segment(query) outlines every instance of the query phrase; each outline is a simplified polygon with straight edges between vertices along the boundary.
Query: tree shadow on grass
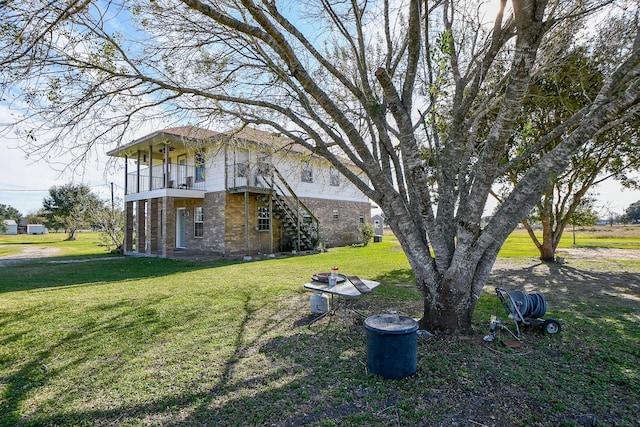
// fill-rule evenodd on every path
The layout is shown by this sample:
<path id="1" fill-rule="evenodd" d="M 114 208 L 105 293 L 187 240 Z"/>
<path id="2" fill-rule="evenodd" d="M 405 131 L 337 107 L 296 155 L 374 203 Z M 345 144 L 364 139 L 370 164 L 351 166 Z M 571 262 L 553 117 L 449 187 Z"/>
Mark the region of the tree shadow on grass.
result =
<path id="1" fill-rule="evenodd" d="M 615 304 L 638 309 L 640 300 L 640 272 L 626 271 L 599 271 L 573 267 L 568 265 L 537 263 L 537 264 L 517 269 L 502 269 L 494 270 L 488 283 L 491 286 L 500 286 L 512 290 L 521 289 L 529 293 L 534 292 L 540 292 L 559 308 L 570 308 L 581 302 L 591 302 L 594 306 L 612 297 L 616 297 Z"/>
<path id="2" fill-rule="evenodd" d="M 220 267 L 236 264 L 240 262 L 236 260 L 223 260 L 206 262 L 140 257 L 91 257 L 81 258 L 83 262 L 51 262 L 53 261 L 78 260 L 78 257 L 53 257 L 41 260 L 15 263 L 2 267 L 3 273 L 0 277 L 0 293 L 54 287 L 96 284 L 159 277 L 167 275 Z"/>
<path id="3" fill-rule="evenodd" d="M 338 361 L 345 374 L 362 371 L 362 357 L 345 357 L 343 349 L 352 347 L 354 337 L 347 337 L 340 322 L 312 332 L 306 325 L 295 326 L 305 301 L 299 297 L 296 303 L 284 302 L 280 310 L 273 312 L 247 292 L 236 310 L 236 321 L 226 333 L 231 341 L 230 352 L 220 352 L 219 345 L 205 337 L 196 345 L 210 358 L 211 367 L 202 366 L 193 379 L 168 381 L 166 390 L 160 389 L 146 400 L 135 403 L 135 393 L 115 401 L 105 402 L 103 396 L 113 396 L 114 389 L 131 387 L 144 390 L 153 383 L 153 374 L 148 380 L 151 384 L 123 384 L 129 364 L 133 364 L 167 340 L 176 339 L 183 331 L 164 321 L 161 313 L 154 308 L 159 301 L 148 301 L 143 307 L 125 301 L 101 304 L 102 315 L 84 319 L 59 338 L 53 338 L 48 346 L 36 350 L 13 371 L 1 379 L 4 389 L 0 404 L 0 425 L 115 425 L 131 423 L 174 425 L 304 425 L 323 419 L 341 417 L 362 412 L 362 407 L 342 402 L 341 392 L 333 376 L 322 375 L 322 370 L 334 372 Z M 59 379 L 66 376 L 78 377 L 75 390 L 60 388 Z M 119 347 L 112 339 L 125 341 L 140 340 L 126 348 Z M 22 313 L 23 317 L 38 316 L 36 307 Z M 98 409 L 87 404 L 93 399 L 98 400 Z M 104 372 L 96 376 L 88 369 L 96 369 Z M 36 396 L 43 393 L 48 397 L 44 400 Z M 81 350 L 68 353 L 70 347 Z M 167 393 L 173 387 L 177 392 Z M 148 372 L 152 365 L 142 370 Z"/>
<path id="4" fill-rule="evenodd" d="M 530 292 L 543 291 L 551 307 L 572 316 L 566 333 L 554 338 L 539 334 L 528 334 L 522 351 L 515 355 L 474 338 L 465 340 L 452 337 L 428 341 L 419 340 L 419 368 L 415 376 L 400 380 L 387 380 L 367 373 L 365 332 L 359 324 L 347 335 L 340 318 L 307 328 L 308 294 L 300 294 L 277 302 L 261 300 L 248 290 L 237 301 L 232 324 L 227 325 L 228 349 L 205 335 L 194 341 L 179 341 L 188 329 L 199 328 L 207 319 L 198 317 L 196 311 L 178 327 L 179 322 L 167 323 L 166 315 L 157 308 L 163 300 L 148 300 L 143 306 L 127 301 L 102 303 L 90 309 L 103 313 L 83 320 L 63 337 L 34 352 L 9 375 L 0 379 L 6 390 L 0 402 L 0 425 L 122 425 L 131 424 L 180 425 L 257 425 L 286 426 L 336 424 L 359 425 L 470 425 L 517 421 L 524 426 L 528 421 L 552 425 L 569 424 L 587 411 L 592 411 L 603 424 L 624 425 L 620 420 L 630 416 L 638 389 L 623 373 L 629 366 L 620 362 L 625 347 L 637 341 L 632 332 L 633 321 L 616 327 L 623 336 L 615 345 L 595 345 L 601 339 L 599 325 L 603 315 L 616 316 L 622 323 L 625 315 L 612 311 L 611 305 L 632 309 L 628 302 L 639 296 L 637 273 L 602 273 L 563 266 L 559 269 L 538 265 L 515 270 L 495 270 L 490 281 Z M 143 390 L 158 379 L 149 365 L 143 372 L 149 376 L 136 385 L 122 382 L 128 366 L 149 353 L 160 352 L 167 343 L 184 347 L 188 362 L 202 355 L 206 360 L 190 378 L 178 378 L 140 402 L 130 397 L 99 404 L 99 410 L 86 405 L 88 398 L 111 395 L 114 387 L 127 387 Z M 77 384 L 90 395 L 83 398 L 73 391 L 62 389 L 47 398 L 60 402 L 61 411 L 49 402 L 31 400 L 34 393 L 81 365 L 86 369 L 103 366 L 114 378 L 97 378 L 94 384 Z M 86 358 L 76 357 L 58 365 L 51 360 L 71 347 L 86 346 Z M 108 342 L 119 337 L 124 341 L 137 339 L 137 344 L 126 351 Z M 358 301 L 376 312 L 385 309 L 366 297 Z M 38 307 L 20 314 L 23 318 L 38 317 Z M 21 413 L 23 407 L 33 408 L 30 414 Z M 525 407 L 512 402 L 527 402 Z M 594 307 L 606 301 L 606 307 Z M 96 349 L 106 345 L 101 354 Z M 549 402 L 563 403 L 549 407 Z"/>

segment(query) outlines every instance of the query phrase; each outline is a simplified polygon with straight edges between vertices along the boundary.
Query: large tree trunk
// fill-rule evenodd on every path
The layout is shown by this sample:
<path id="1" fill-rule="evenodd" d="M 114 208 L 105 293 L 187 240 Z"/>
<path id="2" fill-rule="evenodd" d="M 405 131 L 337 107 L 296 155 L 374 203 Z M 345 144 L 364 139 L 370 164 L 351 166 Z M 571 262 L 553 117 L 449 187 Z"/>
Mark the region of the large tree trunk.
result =
<path id="1" fill-rule="evenodd" d="M 495 260 L 500 245 L 485 247 L 476 239 L 471 244 L 459 243 L 450 257 L 437 252 L 433 258 L 429 242 L 421 238 L 421 233 L 413 229 L 402 227 L 398 228 L 398 223 L 391 219 L 390 224 L 399 237 L 412 269 L 417 285 L 423 296 L 423 315 L 419 322 L 421 328 L 434 333 L 461 333 L 466 334 L 472 332 L 472 315 Z M 493 241 L 500 241 L 503 237 L 496 235 Z"/>
<path id="2" fill-rule="evenodd" d="M 469 250 L 463 248 L 464 256 L 454 256 L 448 268 L 429 289 L 434 292 L 424 292 L 424 307 L 423 316 L 419 323 L 421 327 L 432 332 L 457 333 L 468 334 L 472 332 L 472 316 L 496 257 L 496 252 L 494 248 L 483 252 L 478 248 Z M 422 284 L 426 278 L 420 276 L 420 270 L 414 269 L 417 282 Z"/>
<path id="3" fill-rule="evenodd" d="M 436 286 L 438 291 L 434 298 L 428 293 L 424 295 L 424 310 L 422 319 L 420 319 L 420 327 L 433 332 L 449 332 L 470 333 L 472 330 L 472 315 L 476 305 L 477 300 L 470 298 L 469 286 L 467 273 L 471 271 L 466 271 L 462 274 L 458 275 L 446 275 Z M 469 266 L 463 270 L 470 270 Z"/>
<path id="4" fill-rule="evenodd" d="M 555 254 L 556 246 L 553 244 L 555 240 L 553 235 L 554 233 L 554 229 L 552 220 L 547 216 L 542 218 L 542 228 L 543 236 L 542 243 L 538 247 L 540 254 L 540 260 L 544 262 L 555 262 Z"/>

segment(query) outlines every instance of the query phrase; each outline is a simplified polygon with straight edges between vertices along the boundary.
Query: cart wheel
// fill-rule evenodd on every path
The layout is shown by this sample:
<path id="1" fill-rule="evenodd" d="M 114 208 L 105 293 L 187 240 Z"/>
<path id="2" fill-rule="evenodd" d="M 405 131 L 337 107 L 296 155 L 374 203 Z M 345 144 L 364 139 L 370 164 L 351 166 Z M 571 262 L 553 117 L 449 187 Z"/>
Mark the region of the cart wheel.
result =
<path id="1" fill-rule="evenodd" d="M 543 330 L 547 333 L 550 334 L 555 334 L 560 332 L 561 330 L 561 326 L 559 322 L 553 319 L 546 319 L 542 325 Z"/>

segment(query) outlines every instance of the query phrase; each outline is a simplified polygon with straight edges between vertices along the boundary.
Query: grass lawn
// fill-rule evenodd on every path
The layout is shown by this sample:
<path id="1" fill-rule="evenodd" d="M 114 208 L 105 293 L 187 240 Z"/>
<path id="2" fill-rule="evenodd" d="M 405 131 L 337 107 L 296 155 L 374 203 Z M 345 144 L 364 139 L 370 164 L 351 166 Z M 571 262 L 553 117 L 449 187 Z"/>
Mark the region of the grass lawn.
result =
<path id="1" fill-rule="evenodd" d="M 0 235 L 0 257 L 7 256 L 11 256 L 19 253 L 26 249 L 35 247 L 42 248 L 55 248 L 59 250 L 59 256 L 64 257 L 64 256 L 76 258 L 81 257 L 89 257 L 97 255 L 105 256 L 106 248 L 99 246 L 99 233 L 78 233 L 76 241 L 67 241 L 68 234 L 64 233 L 52 233 L 43 235 Z"/>
<path id="2" fill-rule="evenodd" d="M 62 248 L 58 256 L 1 266 L 0 280 L 0 426 L 193 425 L 230 426 L 261 425 L 269 426 L 508 425 L 584 425 L 597 419 L 599 425 L 640 425 L 640 263 L 611 260 L 596 269 L 572 261 L 560 267 L 537 263 L 535 248 L 526 248 L 519 231 L 507 242 L 500 259 L 510 268 L 496 268 L 474 315 L 475 336 L 418 337 L 418 371 L 414 376 L 394 381 L 367 373 L 366 338 L 361 319 L 353 318 L 349 336 L 339 315 L 310 326 L 309 293 L 301 286 L 311 275 L 337 265 L 342 272 L 382 282 L 378 290 L 354 302 L 359 310 L 371 314 L 394 310 L 409 316 L 420 317 L 421 305 L 406 258 L 392 236 L 366 247 L 336 248 L 318 255 L 249 262 L 225 261 L 209 262 L 111 256 L 95 244 L 98 235 L 81 233 L 77 242 L 65 242 L 64 235 L 30 236 L 0 236 L 0 257 L 32 245 Z M 562 321 L 563 332 L 551 336 L 527 330 L 520 348 L 505 347 L 506 333 L 495 343 L 484 343 L 490 316 L 496 313 L 496 299 L 491 290 L 497 285 L 543 292 L 549 303 L 548 316 Z M 640 238 L 624 235 L 597 237 L 594 231 L 580 231 L 578 245 L 640 249 Z M 562 245 L 572 246 L 571 235 Z"/>

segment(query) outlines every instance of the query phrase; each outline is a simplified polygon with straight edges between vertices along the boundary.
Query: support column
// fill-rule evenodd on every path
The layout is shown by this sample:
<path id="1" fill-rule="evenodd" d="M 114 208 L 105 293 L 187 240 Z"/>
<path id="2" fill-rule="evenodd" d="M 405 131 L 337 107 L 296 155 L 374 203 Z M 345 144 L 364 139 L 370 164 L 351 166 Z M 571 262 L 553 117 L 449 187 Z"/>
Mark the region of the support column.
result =
<path id="1" fill-rule="evenodd" d="M 136 186 L 135 191 L 136 193 L 140 193 L 141 189 L 141 177 L 140 173 L 141 169 L 141 157 L 139 149 L 137 152 L 136 173 Z"/>
<path id="2" fill-rule="evenodd" d="M 148 199 L 149 213 L 149 224 L 150 254 L 161 254 L 160 241 L 161 225 L 162 217 L 161 213 L 162 205 L 159 198 Z"/>
<path id="3" fill-rule="evenodd" d="M 175 245 L 176 225 L 176 214 L 173 197 L 163 197 L 164 218 L 162 220 L 162 257 L 172 257 L 174 252 Z"/>
<path id="4" fill-rule="evenodd" d="M 125 216 L 124 220 L 125 224 L 125 232 L 123 246 L 124 244 L 123 251 L 126 252 L 133 252 L 133 242 L 134 220 L 134 202 L 125 202 Z"/>
<path id="5" fill-rule="evenodd" d="M 274 252 L 274 248 L 273 221 L 273 193 L 269 193 L 269 203 L 268 207 L 269 221 L 269 254 L 273 254 Z"/>
<path id="6" fill-rule="evenodd" d="M 148 191 L 152 191 L 154 188 L 153 164 L 153 151 L 152 146 L 150 143 L 148 150 L 149 161 L 148 162 L 148 169 L 149 173 L 148 174 L 149 178 Z"/>
<path id="7" fill-rule="evenodd" d="M 245 191 L 244 196 L 244 214 L 245 224 L 244 228 L 245 234 L 245 255 L 250 255 L 250 224 L 249 219 L 250 221 L 249 214 L 249 193 Z"/>
<path id="8" fill-rule="evenodd" d="M 129 161 L 128 156 L 125 155 L 124 158 L 124 191 L 125 197 L 128 193 L 129 184 L 128 180 L 129 179 L 128 172 L 128 167 Z"/>
<path id="9" fill-rule="evenodd" d="M 138 200 L 136 207 L 136 220 L 137 224 L 136 233 L 136 244 L 138 253 L 145 253 L 146 251 L 146 201 L 142 200 Z"/>
<path id="10" fill-rule="evenodd" d="M 165 158 L 164 163 L 164 183 L 163 188 L 171 188 L 176 184 L 170 185 L 174 177 L 170 176 L 171 171 L 170 162 L 170 157 L 169 155 L 170 149 L 169 145 L 165 142 L 164 149 Z"/>

